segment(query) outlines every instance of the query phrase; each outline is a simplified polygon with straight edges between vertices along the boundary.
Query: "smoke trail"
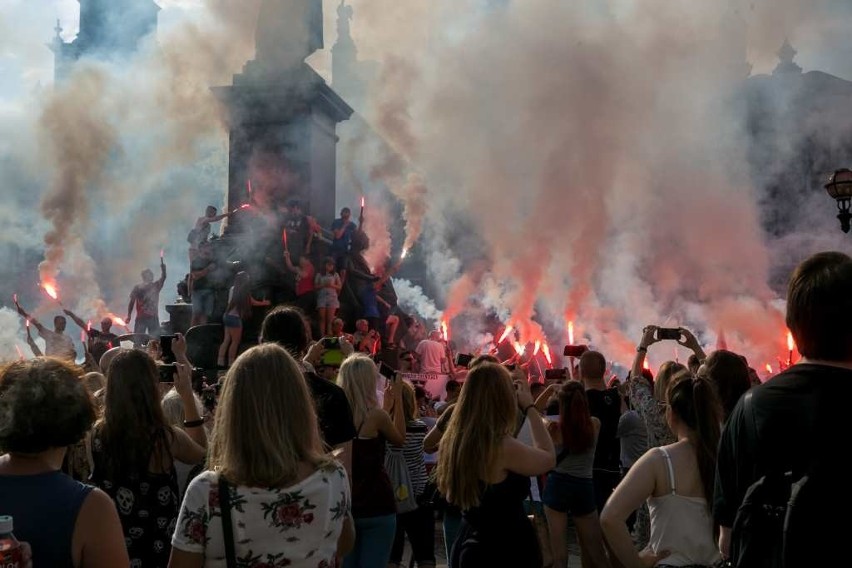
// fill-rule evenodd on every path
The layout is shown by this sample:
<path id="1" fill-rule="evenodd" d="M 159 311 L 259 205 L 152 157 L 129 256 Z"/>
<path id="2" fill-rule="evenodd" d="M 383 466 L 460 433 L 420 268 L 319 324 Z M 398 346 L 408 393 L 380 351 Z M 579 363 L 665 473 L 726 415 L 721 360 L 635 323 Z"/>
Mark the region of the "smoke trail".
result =
<path id="1" fill-rule="evenodd" d="M 381 203 L 377 205 L 371 204 L 365 216 L 365 231 L 370 241 L 370 247 L 364 252 L 364 257 L 370 267 L 375 270 L 378 266 L 383 268 L 390 257 L 391 249 L 391 236 L 388 226 L 389 214 L 386 204 Z"/>
<path id="2" fill-rule="evenodd" d="M 412 311 L 422 318 L 431 322 L 436 323 L 441 320 L 441 313 L 437 308 L 432 300 L 425 295 L 422 288 L 404 279 L 398 279 L 394 278 L 392 281 L 398 297 L 398 302 L 401 307 Z"/>

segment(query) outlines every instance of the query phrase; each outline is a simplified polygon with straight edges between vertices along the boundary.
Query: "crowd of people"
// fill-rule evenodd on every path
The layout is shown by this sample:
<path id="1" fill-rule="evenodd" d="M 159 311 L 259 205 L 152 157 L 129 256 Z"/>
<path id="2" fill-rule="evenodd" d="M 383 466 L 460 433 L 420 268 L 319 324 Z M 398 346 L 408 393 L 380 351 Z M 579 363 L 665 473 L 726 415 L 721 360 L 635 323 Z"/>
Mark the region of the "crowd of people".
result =
<path id="1" fill-rule="evenodd" d="M 45 357 L 10 362 L 0 372 L 0 514 L 13 517 L 15 536 L 25 544 L 27 564 L 38 567 L 313 567 L 382 568 L 401 565 L 407 539 L 413 566 L 436 567 L 436 545 L 442 542 L 451 568 L 568 566 L 568 526 L 575 526 L 583 567 L 698 566 L 818 566 L 843 562 L 843 522 L 832 521 L 825 506 L 852 501 L 837 461 L 841 409 L 852 373 L 852 259 L 840 253 L 820 253 L 802 263 L 790 278 L 786 319 L 803 359 L 761 386 L 754 385 L 746 358 L 724 349 L 706 354 L 690 330 L 681 329 L 671 338 L 650 324 L 639 339 L 629 377 L 609 381 L 606 356 L 586 350 L 569 376 L 532 383 L 524 367 L 509 367 L 491 355 L 480 355 L 459 369 L 439 331 L 398 352 L 398 369 L 453 375 L 443 400 L 432 400 L 423 387 L 385 369 L 379 342 L 396 343 L 394 335 L 365 315 L 348 335 L 331 299 L 354 274 L 351 251 L 339 244 L 318 273 L 303 255 L 295 262 L 285 256 L 299 281 L 314 275 L 318 327 L 297 305 L 271 305 L 260 326 L 259 345 L 244 348 L 240 331 L 255 307 L 273 303 L 268 296 L 258 300 L 250 273 L 238 271 L 223 314 L 226 333 L 213 381 L 195 373 L 185 338 L 179 334 L 168 342 L 174 361 L 163 361 L 162 345 L 115 346 L 108 318 L 89 337 L 103 343 L 81 366 L 74 364 L 61 315 L 51 331 L 18 307 L 46 341 Z M 693 350 L 688 367 L 669 360 L 654 374 L 644 369 L 647 352 L 668 339 Z M 158 282 L 149 271 L 131 298 L 138 318 L 150 318 L 147 299 L 160 290 L 167 271 Z M 335 241 L 358 232 L 345 215 L 332 228 Z M 194 230 L 203 234 L 219 217 L 210 209 Z M 191 254 L 204 256 L 205 237 Z M 82 319 L 66 310 L 66 315 L 83 328 Z"/>

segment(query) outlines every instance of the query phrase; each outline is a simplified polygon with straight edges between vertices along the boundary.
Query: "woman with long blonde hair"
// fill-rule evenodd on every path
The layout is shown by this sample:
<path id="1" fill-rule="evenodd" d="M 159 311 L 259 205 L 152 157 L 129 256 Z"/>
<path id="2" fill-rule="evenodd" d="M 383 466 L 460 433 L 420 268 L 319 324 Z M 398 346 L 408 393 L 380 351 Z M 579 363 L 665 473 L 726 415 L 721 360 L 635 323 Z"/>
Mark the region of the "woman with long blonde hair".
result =
<path id="1" fill-rule="evenodd" d="M 529 492 L 529 477 L 546 473 L 555 466 L 554 446 L 541 417 L 537 412 L 526 381 L 520 379 L 513 384 L 508 370 L 498 364 L 486 363 L 471 369 L 440 445 L 440 454 L 437 470 L 438 487 L 448 502 L 462 508 L 464 519 L 453 548 L 449 564 L 451 568 L 489 566 L 540 567 L 542 562 L 536 534 L 524 511 L 523 502 Z M 515 438 L 519 412 L 529 420 L 534 447 L 527 446 Z"/>
<path id="2" fill-rule="evenodd" d="M 345 360 L 340 368 L 338 383 L 343 388 L 351 407 L 357 432 L 352 447 L 352 509 L 356 531 L 355 549 L 344 559 L 344 568 L 387 568 L 396 531 L 396 501 L 390 480 L 384 466 L 387 443 L 397 446 L 403 446 L 406 436 L 405 418 L 402 410 L 401 389 L 394 380 L 389 381 L 384 398 L 384 408 L 378 407 L 377 382 L 379 374 L 375 364 L 368 356 L 357 354 Z"/>
<path id="3" fill-rule="evenodd" d="M 191 482 L 185 495 L 173 541 L 170 568 L 224 567 L 227 537 L 222 518 L 225 511 L 219 495 L 228 495 L 235 558 L 240 563 L 314 567 L 322 563 L 332 566 L 351 544 L 352 533 L 349 518 L 349 484 L 344 468 L 323 451 L 313 404 L 299 366 L 283 348 L 273 344 L 265 344 L 248 350 L 237 359 L 224 380 L 212 436 L 209 469 Z"/>

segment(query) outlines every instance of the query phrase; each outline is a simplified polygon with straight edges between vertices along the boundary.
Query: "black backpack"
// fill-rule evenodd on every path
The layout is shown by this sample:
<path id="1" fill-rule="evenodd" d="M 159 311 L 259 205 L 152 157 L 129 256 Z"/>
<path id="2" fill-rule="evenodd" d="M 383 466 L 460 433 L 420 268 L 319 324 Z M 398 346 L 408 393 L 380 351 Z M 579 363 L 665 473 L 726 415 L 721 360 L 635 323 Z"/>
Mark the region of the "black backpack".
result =
<path id="1" fill-rule="evenodd" d="M 837 474 L 827 469 L 826 457 L 829 446 L 825 441 L 830 434 L 819 427 L 823 421 L 821 411 L 826 410 L 818 394 L 818 398 L 812 409 L 817 412 L 816 429 L 817 439 L 811 449 L 812 455 L 808 470 L 804 475 L 795 476 L 792 471 L 767 473 L 749 487 L 737 512 L 732 530 L 731 549 L 732 566 L 739 568 L 792 568 L 821 565 L 818 558 L 830 558 L 845 546 L 831 535 L 832 528 L 848 527 L 848 518 L 851 511 L 833 507 L 830 513 L 826 509 L 832 502 L 832 494 L 837 487 L 832 478 Z M 757 464 L 761 456 L 751 392 L 747 392 L 743 402 L 746 432 Z"/>

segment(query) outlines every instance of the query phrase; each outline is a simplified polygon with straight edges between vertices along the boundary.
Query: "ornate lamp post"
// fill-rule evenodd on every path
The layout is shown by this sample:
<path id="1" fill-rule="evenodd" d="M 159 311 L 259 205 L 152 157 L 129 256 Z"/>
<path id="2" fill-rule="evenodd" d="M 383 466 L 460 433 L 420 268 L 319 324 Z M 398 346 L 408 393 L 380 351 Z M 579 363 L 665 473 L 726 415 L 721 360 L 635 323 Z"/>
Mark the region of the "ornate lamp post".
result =
<path id="1" fill-rule="evenodd" d="M 850 223 L 852 220 L 852 212 L 849 211 L 852 206 L 852 170 L 844 168 L 836 171 L 830 178 L 825 187 L 829 195 L 837 201 L 839 212 L 837 216 L 840 221 L 843 232 L 847 234 L 850 230 Z"/>

